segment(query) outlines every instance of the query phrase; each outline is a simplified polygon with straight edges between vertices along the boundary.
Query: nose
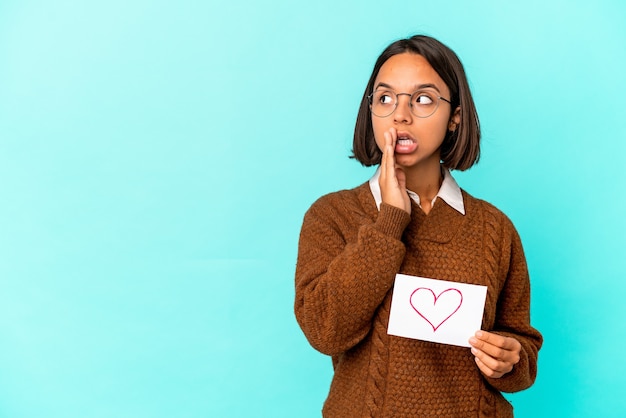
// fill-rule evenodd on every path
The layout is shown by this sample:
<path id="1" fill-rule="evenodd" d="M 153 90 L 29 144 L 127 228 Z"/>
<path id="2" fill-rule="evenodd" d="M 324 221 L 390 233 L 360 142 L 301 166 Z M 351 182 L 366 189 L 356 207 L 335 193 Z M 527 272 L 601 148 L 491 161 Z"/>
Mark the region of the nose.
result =
<path id="1" fill-rule="evenodd" d="M 407 93 L 398 93 L 397 96 L 397 105 L 393 115 L 395 121 L 401 123 L 411 123 L 411 114 L 410 107 L 411 95 Z M 401 96 L 408 96 L 405 98 Z"/>

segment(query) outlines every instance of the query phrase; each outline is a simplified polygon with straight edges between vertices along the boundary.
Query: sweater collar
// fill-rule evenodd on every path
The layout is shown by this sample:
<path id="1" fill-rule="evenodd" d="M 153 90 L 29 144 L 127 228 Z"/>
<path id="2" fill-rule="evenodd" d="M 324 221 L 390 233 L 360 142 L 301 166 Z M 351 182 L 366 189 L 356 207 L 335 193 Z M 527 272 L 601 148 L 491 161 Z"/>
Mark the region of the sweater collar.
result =
<path id="1" fill-rule="evenodd" d="M 463 215 L 465 215 L 465 210 L 462 193 L 460 188 L 451 174 L 449 170 L 444 168 L 444 178 L 440 189 L 432 202 L 433 205 L 438 197 L 444 201 L 451 207 Z M 380 169 L 380 165 L 369 181 L 370 190 L 375 200 L 377 208 L 379 209 L 382 202 L 381 192 L 379 183 Z M 415 193 L 409 190 L 407 190 L 410 197 L 421 207 L 419 196 Z"/>

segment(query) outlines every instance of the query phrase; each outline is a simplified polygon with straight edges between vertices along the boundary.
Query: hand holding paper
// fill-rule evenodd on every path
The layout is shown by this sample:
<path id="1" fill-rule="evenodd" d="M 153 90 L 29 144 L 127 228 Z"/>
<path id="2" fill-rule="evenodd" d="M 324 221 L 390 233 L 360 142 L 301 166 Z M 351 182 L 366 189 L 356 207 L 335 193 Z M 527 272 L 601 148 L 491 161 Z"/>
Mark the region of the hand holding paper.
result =
<path id="1" fill-rule="evenodd" d="M 520 361 L 521 344 L 516 339 L 484 331 L 477 331 L 474 336 L 469 339 L 472 348 L 472 352 L 475 356 L 475 360 L 480 370 L 485 376 L 493 378 L 499 378 L 513 369 L 514 365 Z"/>

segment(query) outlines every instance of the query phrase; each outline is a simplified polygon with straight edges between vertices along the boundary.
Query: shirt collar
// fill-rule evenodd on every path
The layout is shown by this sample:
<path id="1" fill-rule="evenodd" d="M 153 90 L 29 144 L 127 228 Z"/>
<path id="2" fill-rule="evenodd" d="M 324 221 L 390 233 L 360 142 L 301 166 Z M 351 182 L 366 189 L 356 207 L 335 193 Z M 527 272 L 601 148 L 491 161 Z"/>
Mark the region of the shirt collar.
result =
<path id="1" fill-rule="evenodd" d="M 433 205 L 439 197 L 454 209 L 463 215 L 465 215 L 465 211 L 462 193 L 460 188 L 451 174 L 449 170 L 444 168 L 444 178 L 441 187 L 432 202 Z M 378 168 L 372 177 L 369 181 L 370 190 L 375 200 L 377 208 L 379 209 L 382 202 L 382 199 L 379 182 L 380 170 L 380 166 Z M 407 190 L 410 197 L 421 207 L 419 196 L 415 193 L 409 190 Z"/>

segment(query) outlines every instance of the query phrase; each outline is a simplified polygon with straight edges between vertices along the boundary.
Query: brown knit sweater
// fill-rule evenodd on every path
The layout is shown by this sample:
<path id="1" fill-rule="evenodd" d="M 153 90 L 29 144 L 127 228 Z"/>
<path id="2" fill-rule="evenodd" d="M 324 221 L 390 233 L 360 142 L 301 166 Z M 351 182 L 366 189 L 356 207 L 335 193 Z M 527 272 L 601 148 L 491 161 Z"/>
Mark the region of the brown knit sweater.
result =
<path id="1" fill-rule="evenodd" d="M 464 192 L 465 217 L 438 198 L 428 216 L 413 202 L 412 215 L 383 203 L 378 211 L 367 183 L 356 188 L 329 194 L 316 201 L 305 215 L 300 237 L 296 276 L 295 314 L 312 347 L 333 357 L 334 377 L 323 410 L 324 417 L 512 417 L 512 407 L 500 393 L 520 391 L 532 385 L 536 376 L 537 356 L 543 337 L 530 324 L 530 289 L 527 269 L 519 236 L 508 218 L 493 206 Z M 469 348 L 391 336 L 387 334 L 392 288 L 396 273 L 489 286 L 481 329 L 516 338 L 522 344 L 521 359 L 511 372 L 498 379 L 487 378 L 480 373 Z"/>

